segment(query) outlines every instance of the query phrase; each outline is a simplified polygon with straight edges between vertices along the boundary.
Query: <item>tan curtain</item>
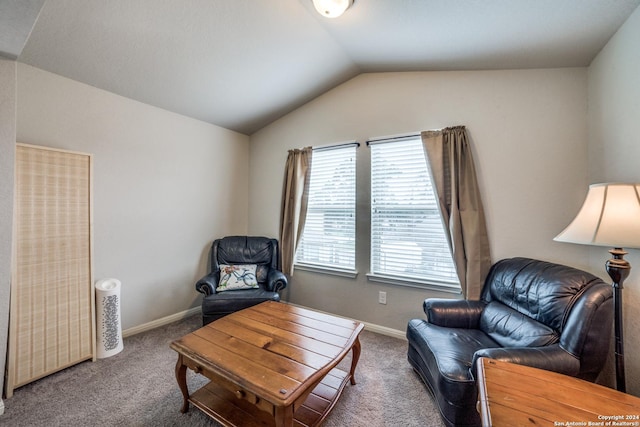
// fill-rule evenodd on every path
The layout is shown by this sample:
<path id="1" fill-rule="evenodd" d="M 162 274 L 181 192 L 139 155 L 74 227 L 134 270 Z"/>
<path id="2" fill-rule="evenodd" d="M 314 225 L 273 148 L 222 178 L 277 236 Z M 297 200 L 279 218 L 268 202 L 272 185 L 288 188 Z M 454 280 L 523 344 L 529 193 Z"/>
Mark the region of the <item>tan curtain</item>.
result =
<path id="1" fill-rule="evenodd" d="M 448 239 L 462 290 L 466 299 L 479 299 L 482 286 L 491 264 L 489 243 L 483 207 L 477 183 L 475 169 L 470 146 L 467 139 L 465 126 L 459 126 L 436 131 L 424 131 L 421 135 L 425 151 L 430 167 L 440 208 L 448 235 Z"/>
<path id="2" fill-rule="evenodd" d="M 301 149 L 289 150 L 285 168 L 285 173 L 282 197 L 279 241 L 280 239 L 281 261 L 282 272 L 293 275 L 294 258 L 298 243 L 304 227 L 308 203 L 308 190 L 311 167 L 312 147 Z"/>

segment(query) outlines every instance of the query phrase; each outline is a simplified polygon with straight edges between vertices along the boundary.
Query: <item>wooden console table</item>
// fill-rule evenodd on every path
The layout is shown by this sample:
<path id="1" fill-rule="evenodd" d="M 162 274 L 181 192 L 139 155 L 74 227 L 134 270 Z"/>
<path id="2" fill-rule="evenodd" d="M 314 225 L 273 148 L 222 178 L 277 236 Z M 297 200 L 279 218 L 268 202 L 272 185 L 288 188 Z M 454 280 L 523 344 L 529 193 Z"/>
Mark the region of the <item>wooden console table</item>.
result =
<path id="1" fill-rule="evenodd" d="M 640 426 L 640 398 L 599 385 L 572 377 L 553 372 L 486 358 L 481 358 L 478 363 L 478 380 L 479 394 L 478 409 L 481 415 L 482 423 L 485 427 L 520 426 Z"/>
<path id="2" fill-rule="evenodd" d="M 359 334 L 364 327 L 362 323 L 282 303 L 269 301 L 223 317 L 173 342 L 170 347 L 178 352 L 176 377 L 183 396 L 182 412 L 186 412 L 191 403 L 225 426 L 291 426 L 295 425 L 318 426 L 332 409 L 348 381 L 355 385 L 354 373 L 360 354 Z M 211 379 L 210 383 L 192 394 L 188 392 L 186 381 L 186 368 Z M 351 368 L 348 373 L 335 367 L 349 352 L 352 352 Z"/>

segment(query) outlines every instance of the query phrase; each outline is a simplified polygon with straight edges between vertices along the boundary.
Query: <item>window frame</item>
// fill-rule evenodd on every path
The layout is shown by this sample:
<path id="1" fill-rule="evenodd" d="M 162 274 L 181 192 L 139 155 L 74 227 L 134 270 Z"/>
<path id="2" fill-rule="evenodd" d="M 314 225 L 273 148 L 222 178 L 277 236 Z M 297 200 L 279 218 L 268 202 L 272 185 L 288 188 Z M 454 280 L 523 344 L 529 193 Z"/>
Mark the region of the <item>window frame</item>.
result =
<path id="1" fill-rule="evenodd" d="M 300 238 L 300 242 L 296 251 L 296 256 L 294 262 L 294 269 L 316 272 L 352 278 L 357 277 L 357 272 L 356 268 L 357 262 L 356 244 L 357 238 L 356 230 L 357 212 L 357 205 L 356 201 L 358 192 L 357 181 L 357 170 L 358 166 L 357 157 L 357 149 L 360 145 L 355 140 L 343 143 L 319 147 L 314 147 L 311 160 L 311 176 L 309 184 L 309 189 L 307 215 L 305 222 L 305 228 Z M 352 263 L 348 266 L 318 262 L 314 262 L 309 259 L 299 259 L 300 251 L 305 251 L 304 240 L 306 228 L 309 223 L 309 213 L 316 209 L 313 204 L 312 193 L 314 184 L 314 167 L 313 160 L 315 156 L 337 151 L 339 150 L 345 150 L 345 156 L 351 156 L 350 160 L 353 166 L 349 177 L 353 186 L 351 200 L 347 200 L 350 204 L 350 209 L 351 219 L 345 222 L 349 222 L 352 227 L 352 235 L 346 237 L 351 245 L 351 254 L 346 254 L 346 257 L 351 257 Z M 324 212 L 335 212 L 341 209 L 337 207 L 333 209 L 328 209 Z M 322 172 L 326 173 L 328 169 L 323 169 Z M 317 212 L 323 212 L 319 208 Z M 315 171 L 318 172 L 317 165 Z M 340 222 L 340 219 L 335 220 Z"/>
<path id="2" fill-rule="evenodd" d="M 367 145 L 371 148 L 370 159 L 370 175 L 369 179 L 370 193 L 370 201 L 369 206 L 370 218 L 369 241 L 369 271 L 366 278 L 371 281 L 423 289 L 428 289 L 460 294 L 462 290 L 455 269 L 455 265 L 447 239 L 445 227 L 441 212 L 437 204 L 435 193 L 431 196 L 433 205 L 428 208 L 429 211 L 437 211 L 441 226 L 440 232 L 444 238 L 444 243 L 448 252 L 451 265 L 447 267 L 452 278 L 448 280 L 440 277 L 426 275 L 404 276 L 387 271 L 380 270 L 375 264 L 375 257 L 380 257 L 381 250 L 374 247 L 376 236 L 375 228 L 374 210 L 380 206 L 375 200 L 377 196 L 374 189 L 375 174 L 374 155 L 373 150 L 380 148 L 372 146 L 413 141 L 418 142 L 422 145 L 420 134 L 410 134 L 394 137 L 384 137 L 368 140 Z M 423 157 L 428 185 L 433 187 L 433 180 L 427 159 Z M 386 208 L 387 214 L 391 216 L 392 208 Z M 422 150 L 422 156 L 426 156 Z M 389 144 L 386 148 L 393 146 Z M 402 207 L 396 210 L 401 211 Z"/>

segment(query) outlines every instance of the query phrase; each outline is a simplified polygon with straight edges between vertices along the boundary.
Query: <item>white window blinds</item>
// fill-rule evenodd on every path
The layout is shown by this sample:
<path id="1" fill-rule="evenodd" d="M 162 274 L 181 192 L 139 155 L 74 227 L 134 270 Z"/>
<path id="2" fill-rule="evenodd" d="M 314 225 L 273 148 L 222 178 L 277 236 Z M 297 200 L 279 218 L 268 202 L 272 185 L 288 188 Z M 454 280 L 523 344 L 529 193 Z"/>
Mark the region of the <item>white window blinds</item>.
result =
<path id="1" fill-rule="evenodd" d="M 355 271 L 355 227 L 356 173 L 356 143 L 323 149 L 314 149 L 312 156 L 308 208 L 304 230 L 296 254 L 296 264 L 335 270 Z"/>
<path id="2" fill-rule="evenodd" d="M 420 285 L 434 284 L 459 289 L 459 282 L 444 232 L 443 224 L 432 187 L 420 135 L 406 138 L 370 142 L 371 156 L 371 276 L 395 279 Z"/>

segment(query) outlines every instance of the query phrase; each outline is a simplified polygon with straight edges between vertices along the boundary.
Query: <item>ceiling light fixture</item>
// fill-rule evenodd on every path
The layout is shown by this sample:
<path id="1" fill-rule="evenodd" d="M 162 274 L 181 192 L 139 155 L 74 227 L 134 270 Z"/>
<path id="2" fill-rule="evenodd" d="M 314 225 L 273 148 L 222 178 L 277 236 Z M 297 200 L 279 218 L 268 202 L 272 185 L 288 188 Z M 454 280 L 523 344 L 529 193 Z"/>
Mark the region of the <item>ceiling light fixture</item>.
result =
<path id="1" fill-rule="evenodd" d="M 318 13 L 325 17 L 331 18 L 335 18 L 340 16 L 353 4 L 353 0 L 312 0 L 314 6 Z"/>

